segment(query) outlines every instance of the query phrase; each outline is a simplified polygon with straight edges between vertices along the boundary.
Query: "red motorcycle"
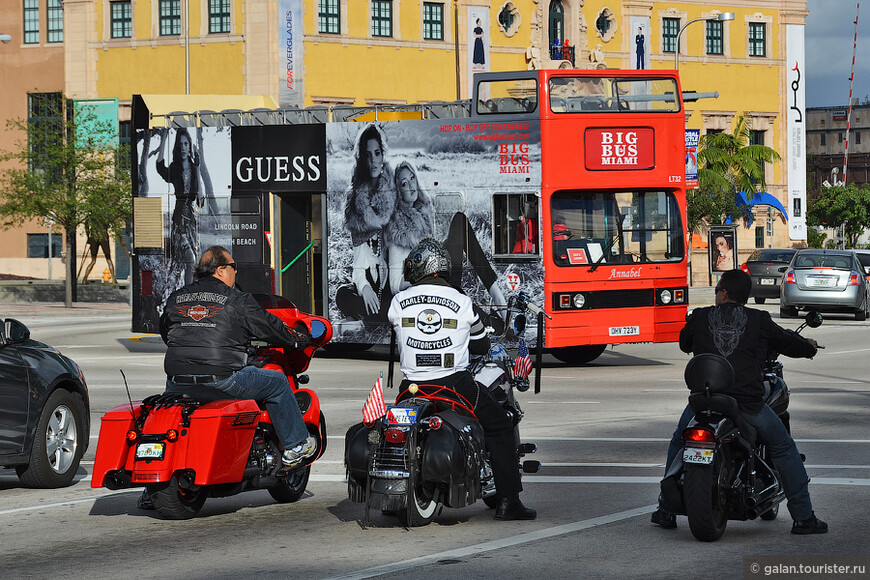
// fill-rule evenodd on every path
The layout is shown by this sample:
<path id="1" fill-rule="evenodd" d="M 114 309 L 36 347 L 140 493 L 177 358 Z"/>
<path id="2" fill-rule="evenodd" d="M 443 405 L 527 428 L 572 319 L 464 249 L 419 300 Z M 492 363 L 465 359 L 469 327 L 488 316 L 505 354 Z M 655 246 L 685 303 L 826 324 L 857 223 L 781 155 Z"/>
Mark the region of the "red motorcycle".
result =
<path id="1" fill-rule="evenodd" d="M 132 402 L 111 409 L 102 418 L 91 484 L 95 488 L 105 487 L 112 490 L 145 486 L 158 513 L 166 519 L 189 519 L 197 514 L 208 497 L 223 497 L 254 489 L 267 489 L 275 500 L 282 503 L 295 502 L 302 496 L 308 483 L 311 463 L 323 455 L 327 443 L 325 419 L 315 392 L 300 386 L 308 383 L 308 376 L 304 374 L 315 351 L 330 341 L 333 329 L 327 319 L 299 311 L 290 301 L 278 296 L 256 295 L 260 304 L 283 321 L 288 327 L 308 331 L 312 344 L 300 350 L 286 350 L 261 343 L 254 344 L 253 365 L 284 372 L 295 394 L 309 432 L 317 441 L 317 453 L 304 465 L 289 470 L 281 464 L 282 453 L 267 411 L 255 400 L 236 400 L 221 398 L 219 391 L 202 387 L 191 393 L 153 395 L 140 402 Z"/>

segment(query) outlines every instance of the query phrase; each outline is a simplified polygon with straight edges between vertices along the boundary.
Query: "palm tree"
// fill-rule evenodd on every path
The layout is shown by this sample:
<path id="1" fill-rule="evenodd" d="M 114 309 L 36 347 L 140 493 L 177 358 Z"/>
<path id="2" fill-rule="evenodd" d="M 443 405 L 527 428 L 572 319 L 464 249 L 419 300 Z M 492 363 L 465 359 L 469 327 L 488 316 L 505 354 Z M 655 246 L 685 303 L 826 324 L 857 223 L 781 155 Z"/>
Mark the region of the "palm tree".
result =
<path id="1" fill-rule="evenodd" d="M 699 192 L 714 199 L 711 205 L 710 213 L 706 215 L 712 223 L 721 223 L 722 216 L 750 215 L 749 207 L 737 205 L 737 196 L 738 192 L 745 192 L 747 199 L 751 201 L 754 194 L 764 190 L 766 184 L 764 174 L 765 163 L 777 162 L 781 158 L 775 150 L 764 145 L 751 144 L 751 131 L 748 125 L 746 115 L 738 116 L 733 133 L 722 132 L 705 134 L 700 139 L 698 155 L 698 166 Z"/>

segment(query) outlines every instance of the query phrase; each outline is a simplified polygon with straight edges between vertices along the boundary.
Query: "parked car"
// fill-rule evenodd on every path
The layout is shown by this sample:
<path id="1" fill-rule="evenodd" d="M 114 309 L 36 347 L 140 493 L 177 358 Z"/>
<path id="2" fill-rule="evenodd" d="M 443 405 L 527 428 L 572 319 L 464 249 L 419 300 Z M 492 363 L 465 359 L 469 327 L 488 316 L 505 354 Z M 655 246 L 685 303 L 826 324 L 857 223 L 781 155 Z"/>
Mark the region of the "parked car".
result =
<path id="1" fill-rule="evenodd" d="M 848 250 L 815 250 L 809 249 L 796 252 L 782 279 L 780 301 L 780 314 L 782 318 L 794 317 L 798 315 L 798 310 L 817 310 L 825 312 L 845 312 L 854 313 L 856 320 L 862 321 L 866 319 L 870 310 L 870 299 L 867 276 L 854 251 Z"/>
<path id="2" fill-rule="evenodd" d="M 780 298 L 780 284 L 784 270 L 789 264 L 797 249 L 757 249 L 752 252 L 744 264 L 739 267 L 752 277 L 752 290 L 750 295 L 756 303 L 763 304 L 767 298 Z"/>
<path id="3" fill-rule="evenodd" d="M 854 250 L 855 253 L 868 278 L 870 281 L 870 250 L 864 249 L 860 250 Z"/>
<path id="4" fill-rule="evenodd" d="M 10 318 L 5 320 L 0 331 L 0 465 L 9 468 L 14 467 L 22 484 L 28 487 L 55 488 L 69 485 L 78 469 L 80 461 L 88 446 L 90 426 L 89 399 L 85 379 L 77 364 L 54 348 L 30 338 L 30 331 L 22 322 Z"/>

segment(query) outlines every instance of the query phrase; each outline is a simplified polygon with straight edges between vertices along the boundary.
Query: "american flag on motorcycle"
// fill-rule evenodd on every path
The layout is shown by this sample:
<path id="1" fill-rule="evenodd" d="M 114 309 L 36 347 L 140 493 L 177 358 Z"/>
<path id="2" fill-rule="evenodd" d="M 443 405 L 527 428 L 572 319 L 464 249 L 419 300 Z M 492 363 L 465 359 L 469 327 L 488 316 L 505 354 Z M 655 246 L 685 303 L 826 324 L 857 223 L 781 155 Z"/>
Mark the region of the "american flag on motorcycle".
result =
<path id="1" fill-rule="evenodd" d="M 516 360 L 514 365 L 513 372 L 515 376 L 521 379 L 526 379 L 528 376 L 532 368 L 532 364 L 526 342 L 522 337 L 520 341 Z"/>
<path id="2" fill-rule="evenodd" d="M 381 378 L 378 378 L 366 400 L 362 410 L 363 420 L 366 423 L 373 423 L 378 419 L 386 414 L 386 408 L 384 403 Z"/>

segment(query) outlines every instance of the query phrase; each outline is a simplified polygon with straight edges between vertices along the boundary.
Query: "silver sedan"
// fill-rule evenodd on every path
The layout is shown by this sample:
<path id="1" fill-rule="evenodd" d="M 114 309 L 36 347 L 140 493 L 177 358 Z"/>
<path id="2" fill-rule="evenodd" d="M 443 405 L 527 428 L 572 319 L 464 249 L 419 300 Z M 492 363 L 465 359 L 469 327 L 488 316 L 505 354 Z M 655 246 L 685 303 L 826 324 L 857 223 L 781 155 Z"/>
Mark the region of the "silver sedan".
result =
<path id="1" fill-rule="evenodd" d="M 780 314 L 782 318 L 794 317 L 798 315 L 798 310 L 816 310 L 826 312 L 839 312 L 854 313 L 856 320 L 862 321 L 866 319 L 870 310 L 870 295 L 868 295 L 868 282 L 863 269 L 853 251 L 837 250 L 811 250 L 799 250 L 793 257 L 783 277 L 780 292 Z"/>

